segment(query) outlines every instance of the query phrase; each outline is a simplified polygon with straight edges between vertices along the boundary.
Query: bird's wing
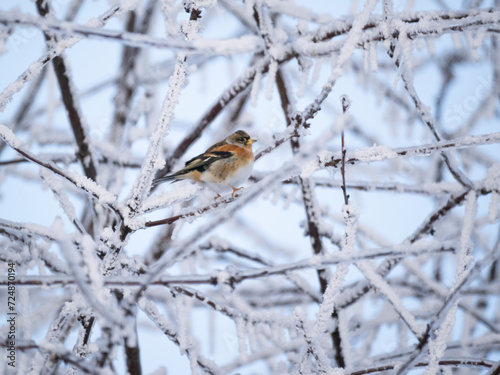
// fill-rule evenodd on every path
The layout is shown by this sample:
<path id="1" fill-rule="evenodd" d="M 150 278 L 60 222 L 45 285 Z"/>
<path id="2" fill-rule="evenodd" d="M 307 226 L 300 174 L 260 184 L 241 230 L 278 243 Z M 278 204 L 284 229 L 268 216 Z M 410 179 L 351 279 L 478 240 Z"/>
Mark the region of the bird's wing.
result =
<path id="1" fill-rule="evenodd" d="M 197 170 L 201 172 L 207 169 L 213 163 L 220 160 L 229 158 L 235 154 L 231 151 L 210 151 L 212 152 L 207 152 L 199 155 L 187 161 L 184 168 L 177 173 L 183 174 L 187 173 L 193 170 Z"/>

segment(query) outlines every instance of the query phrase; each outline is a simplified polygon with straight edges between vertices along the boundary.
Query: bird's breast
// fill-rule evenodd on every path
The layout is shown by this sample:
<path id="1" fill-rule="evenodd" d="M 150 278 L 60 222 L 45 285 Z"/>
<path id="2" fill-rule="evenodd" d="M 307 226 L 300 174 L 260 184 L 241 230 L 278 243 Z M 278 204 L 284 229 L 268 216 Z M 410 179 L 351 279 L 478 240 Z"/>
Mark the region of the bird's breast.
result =
<path id="1" fill-rule="evenodd" d="M 238 187 L 246 181 L 252 172 L 253 166 L 253 158 L 244 163 L 243 164 L 241 159 L 232 158 L 228 158 L 213 163 L 208 170 L 203 173 L 201 177 L 202 181 L 210 184 L 214 184 L 222 186 L 231 186 Z"/>

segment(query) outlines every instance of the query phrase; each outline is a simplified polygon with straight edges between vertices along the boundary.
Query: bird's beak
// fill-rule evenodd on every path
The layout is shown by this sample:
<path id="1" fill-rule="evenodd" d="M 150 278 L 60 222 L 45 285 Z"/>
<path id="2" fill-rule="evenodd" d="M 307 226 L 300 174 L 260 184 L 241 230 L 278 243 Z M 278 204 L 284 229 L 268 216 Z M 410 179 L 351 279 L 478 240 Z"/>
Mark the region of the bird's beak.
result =
<path id="1" fill-rule="evenodd" d="M 252 144 L 258 141 L 257 139 L 251 138 L 250 138 L 247 143 L 251 145 Z"/>

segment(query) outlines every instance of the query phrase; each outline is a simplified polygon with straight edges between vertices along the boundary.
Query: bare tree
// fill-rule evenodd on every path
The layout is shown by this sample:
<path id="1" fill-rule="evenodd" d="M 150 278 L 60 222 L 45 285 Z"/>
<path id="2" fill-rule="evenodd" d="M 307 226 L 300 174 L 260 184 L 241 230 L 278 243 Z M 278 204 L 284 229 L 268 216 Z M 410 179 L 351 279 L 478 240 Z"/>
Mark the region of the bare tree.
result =
<path id="1" fill-rule="evenodd" d="M 2 374 L 164 374 L 168 373 L 249 374 L 500 374 L 499 256 L 500 138 L 500 9 L 498 1 L 355 1 L 347 2 L 276 0 L 154 0 L 114 2 L 39 0 L 0 5 L 1 94 L 0 100 L 0 253 L 2 318 L 0 336 Z M 187 182 L 152 186 L 152 181 L 181 167 L 185 161 L 240 128 L 259 139 L 253 173 L 244 190 L 215 199 L 207 188 Z"/>

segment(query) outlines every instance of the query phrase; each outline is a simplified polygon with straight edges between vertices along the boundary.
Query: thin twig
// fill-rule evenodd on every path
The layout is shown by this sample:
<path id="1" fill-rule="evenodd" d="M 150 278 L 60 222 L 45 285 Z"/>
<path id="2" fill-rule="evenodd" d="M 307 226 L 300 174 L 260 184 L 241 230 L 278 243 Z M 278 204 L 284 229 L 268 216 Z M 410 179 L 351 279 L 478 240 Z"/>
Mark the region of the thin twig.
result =
<path id="1" fill-rule="evenodd" d="M 349 196 L 347 193 L 346 187 L 345 168 L 345 162 L 346 152 L 344 134 L 344 126 L 341 131 L 341 150 L 342 156 L 341 165 L 342 187 L 344 198 L 344 202 L 346 206 L 349 204 Z M 344 95 L 341 96 L 341 101 L 343 113 L 344 119 L 348 109 L 350 105 L 349 99 Z"/>
<path id="2" fill-rule="evenodd" d="M 458 359 L 443 359 L 438 362 L 439 366 L 458 367 L 479 367 L 492 368 L 492 362 L 484 359 L 472 359 L 460 358 Z M 366 375 L 376 373 L 384 372 L 395 369 L 396 365 L 390 364 L 388 365 L 380 366 L 351 372 L 347 375 Z M 415 365 L 415 367 L 424 367 L 428 366 L 429 362 L 420 362 Z"/>
<path id="3" fill-rule="evenodd" d="M 207 212 L 210 212 L 217 208 L 226 206 L 228 204 L 234 201 L 238 197 L 232 197 L 229 193 L 227 196 L 219 198 L 217 201 L 211 204 L 195 210 L 182 214 L 177 215 L 164 219 L 153 221 L 148 221 L 145 223 L 145 227 L 151 227 L 161 225 L 169 225 L 179 220 L 199 216 Z"/>
<path id="4" fill-rule="evenodd" d="M 299 176 L 298 180 L 301 188 L 303 202 L 307 220 L 308 234 L 310 238 L 314 255 L 324 254 L 323 245 L 318 224 L 320 219 L 319 214 L 318 204 L 312 184 L 311 179 L 303 179 Z M 276 83 L 280 97 L 282 109 L 289 128 L 295 125 L 295 133 L 300 123 L 292 124 L 292 113 L 295 112 L 291 99 L 290 89 L 287 85 L 283 70 L 279 68 L 276 75 Z M 340 332 L 337 324 L 331 333 L 332 345 L 335 351 L 335 359 L 339 367 L 345 367 L 345 360 L 342 351 L 342 346 Z M 325 294 L 328 284 L 328 275 L 325 268 L 317 271 L 321 295 Z M 292 137 L 290 141 L 292 147 L 292 151 L 295 155 L 300 152 L 300 142 L 298 137 Z M 338 312 L 336 308 L 332 312 L 332 319 L 338 322 Z"/>
<path id="5" fill-rule="evenodd" d="M 486 256 L 474 265 L 471 269 L 468 274 L 456 283 L 449 294 L 444 300 L 441 306 L 437 312 L 432 318 L 428 324 L 425 332 L 422 337 L 419 338 L 419 342 L 416 346 L 416 350 L 412 352 L 409 358 L 405 362 L 405 363 L 398 368 L 397 375 L 401 375 L 416 365 L 415 362 L 422 354 L 424 350 L 428 345 L 432 334 L 440 321 L 461 293 L 461 290 L 469 283 L 479 276 L 480 272 L 494 261 L 500 254 L 498 251 Z"/>
<path id="6" fill-rule="evenodd" d="M 28 151 L 23 149 L 21 143 L 8 128 L 0 124 L 0 138 L 2 138 L 8 143 L 10 147 L 22 156 L 40 166 L 45 168 L 62 177 L 83 191 L 99 201 L 116 213 L 121 219 L 122 217 L 120 210 L 113 204 L 117 198 L 102 187 L 93 181 L 88 179 L 83 180 L 81 175 L 75 176 L 58 168 L 55 164 L 50 161 L 45 161 Z"/>
<path id="7" fill-rule="evenodd" d="M 270 277 L 278 275 L 285 275 L 292 272 L 306 270 L 317 270 L 341 264 L 350 264 L 366 260 L 375 260 L 389 257 L 400 259 L 438 253 L 455 253 L 455 245 L 449 241 L 445 243 L 432 243 L 403 246 L 392 246 L 355 252 L 351 254 L 332 254 L 314 257 L 312 262 L 310 258 L 296 262 L 264 267 L 232 271 L 225 282 L 235 285 L 244 281 Z M 160 276 L 149 282 L 148 274 L 143 277 L 104 277 L 103 284 L 109 287 L 131 287 L 134 291 L 138 287 L 161 285 L 169 286 L 178 285 L 218 285 L 222 283 L 217 277 L 217 272 L 211 274 L 168 276 Z M 23 286 L 34 286 L 57 287 L 64 285 L 73 285 L 77 282 L 70 276 L 53 275 L 43 276 L 31 276 L 27 275 L 17 277 L 16 285 Z M 1 277 L 0 285 L 8 285 L 7 277 Z M 339 304 L 339 308 L 345 307 Z"/>

